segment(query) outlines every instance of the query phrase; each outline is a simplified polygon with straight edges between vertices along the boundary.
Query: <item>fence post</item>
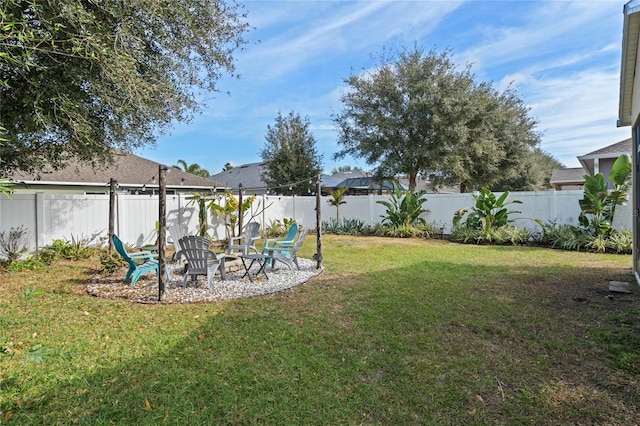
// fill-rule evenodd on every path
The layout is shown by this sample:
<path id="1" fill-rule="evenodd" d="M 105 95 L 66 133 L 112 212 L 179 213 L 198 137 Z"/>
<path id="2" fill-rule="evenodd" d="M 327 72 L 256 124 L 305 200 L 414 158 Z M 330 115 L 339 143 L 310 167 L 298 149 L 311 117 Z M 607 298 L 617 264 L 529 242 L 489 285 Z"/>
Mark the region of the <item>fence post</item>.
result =
<path id="1" fill-rule="evenodd" d="M 37 192 L 35 195 L 35 214 L 36 216 L 35 220 L 36 228 L 35 233 L 36 251 L 40 250 L 41 247 L 44 247 L 45 235 L 44 237 L 45 229 L 45 217 L 46 215 L 44 211 L 45 207 L 44 202 L 44 192 Z"/>

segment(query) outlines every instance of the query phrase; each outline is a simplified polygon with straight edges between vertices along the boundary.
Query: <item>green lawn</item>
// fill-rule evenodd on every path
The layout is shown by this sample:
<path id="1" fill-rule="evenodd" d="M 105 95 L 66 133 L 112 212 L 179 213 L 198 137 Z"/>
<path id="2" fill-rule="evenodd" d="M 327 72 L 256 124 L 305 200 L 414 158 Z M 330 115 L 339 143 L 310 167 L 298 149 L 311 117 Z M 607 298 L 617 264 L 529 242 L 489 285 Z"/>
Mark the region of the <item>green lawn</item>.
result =
<path id="1" fill-rule="evenodd" d="M 89 297 L 82 290 L 98 261 L 58 263 L 46 270 L 0 275 L 0 357 L 0 424 L 342 424 L 413 424 L 464 425 L 487 424 L 637 424 L 640 420 L 640 309 L 636 284 L 631 295 L 608 295 L 608 280 L 632 281 L 631 256 L 567 252 L 539 248 L 460 245 L 436 240 L 402 240 L 365 237 L 323 236 L 324 273 L 298 288 L 273 296 L 206 304 L 180 305 L 148 305 Z M 309 237 L 301 251 L 304 258 L 315 253 L 315 238 Z"/>

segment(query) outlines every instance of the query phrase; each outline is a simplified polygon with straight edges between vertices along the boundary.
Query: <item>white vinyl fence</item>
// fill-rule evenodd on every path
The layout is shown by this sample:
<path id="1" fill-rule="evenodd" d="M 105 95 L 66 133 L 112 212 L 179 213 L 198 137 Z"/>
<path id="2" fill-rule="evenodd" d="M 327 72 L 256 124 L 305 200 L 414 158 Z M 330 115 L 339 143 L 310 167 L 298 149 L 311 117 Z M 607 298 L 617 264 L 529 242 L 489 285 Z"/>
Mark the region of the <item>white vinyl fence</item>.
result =
<path id="1" fill-rule="evenodd" d="M 39 249 L 49 244 L 55 239 L 87 238 L 94 237 L 94 242 L 105 241 L 108 233 L 109 195 L 67 195 L 38 193 L 12 195 L 11 200 L 0 196 L 0 231 L 22 226 L 29 231 L 30 249 Z M 560 224 L 576 224 L 580 211 L 578 201 L 583 195 L 582 190 L 570 191 L 512 192 L 507 200 L 520 200 L 523 204 L 511 204 L 511 208 L 522 212 L 511 216 L 517 225 L 531 229 L 540 229 L 533 219 L 539 219 L 544 222 L 555 221 Z M 159 205 L 158 196 L 123 195 L 118 194 L 116 205 L 115 231 L 126 243 L 137 246 L 154 243 L 156 239 L 155 225 L 158 219 Z M 266 226 L 277 220 L 291 217 L 304 227 L 316 229 L 316 197 L 258 196 L 251 211 L 245 214 L 244 222 L 255 220 Z M 428 222 L 434 222 L 443 228 L 445 234 L 450 231 L 453 214 L 459 209 L 472 206 L 474 201 L 471 193 L 461 194 L 428 194 L 425 206 L 429 211 L 423 215 Z M 374 224 L 381 221 L 386 209 L 377 200 L 389 200 L 389 196 L 345 196 L 346 204 L 340 205 L 340 218 L 359 219 L 366 224 Z M 183 223 L 188 225 L 190 231 L 195 234 L 198 228 L 198 206 L 184 195 L 167 195 L 167 224 Z M 631 202 L 623 206 L 618 206 L 614 227 L 632 230 Z M 220 220 L 209 215 L 210 233 L 216 239 L 226 239 L 224 226 Z M 336 217 L 336 208 L 328 204 L 329 197 L 322 197 L 320 209 L 323 221 Z"/>

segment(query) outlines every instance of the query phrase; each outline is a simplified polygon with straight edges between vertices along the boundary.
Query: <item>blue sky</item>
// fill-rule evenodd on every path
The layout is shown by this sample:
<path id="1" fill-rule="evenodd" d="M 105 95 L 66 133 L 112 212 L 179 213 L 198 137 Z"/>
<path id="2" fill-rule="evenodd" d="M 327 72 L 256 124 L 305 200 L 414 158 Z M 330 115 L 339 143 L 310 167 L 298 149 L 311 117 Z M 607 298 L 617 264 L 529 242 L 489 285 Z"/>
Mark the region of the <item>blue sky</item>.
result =
<path id="1" fill-rule="evenodd" d="M 225 93 L 211 94 L 202 112 L 189 123 L 178 123 L 166 134 L 159 137 L 156 146 L 136 151 L 139 155 L 169 165 L 175 164 L 179 159 L 198 164 L 213 174 L 220 172 L 227 161 L 237 165 L 259 161 L 268 124 L 272 126 L 279 111 L 285 114 L 291 111 L 308 117 L 318 150 L 323 156 L 323 169 L 328 172 L 337 166 L 348 165 L 371 169 L 362 160 L 349 158 L 335 161 L 331 158 L 338 149 L 336 128 L 330 116 L 341 111 L 340 95 L 347 87 L 343 79 L 374 66 L 381 51 L 412 46 L 416 42 L 427 50 L 451 49 L 453 60 L 462 67 L 469 63 L 478 81 L 490 81 L 501 90 L 511 83 L 531 109 L 531 115 L 539 121 L 537 130 L 542 133 L 542 148 L 570 167 L 580 166 L 575 157 L 630 137 L 631 128 L 617 128 L 623 11 L 624 1 L 477 1 L 342 1 L 264 0 L 240 2 L 248 13 L 248 23 L 256 28 L 247 34 L 252 43 L 235 54 L 238 79 L 225 76 L 219 83 L 219 89 Z"/>

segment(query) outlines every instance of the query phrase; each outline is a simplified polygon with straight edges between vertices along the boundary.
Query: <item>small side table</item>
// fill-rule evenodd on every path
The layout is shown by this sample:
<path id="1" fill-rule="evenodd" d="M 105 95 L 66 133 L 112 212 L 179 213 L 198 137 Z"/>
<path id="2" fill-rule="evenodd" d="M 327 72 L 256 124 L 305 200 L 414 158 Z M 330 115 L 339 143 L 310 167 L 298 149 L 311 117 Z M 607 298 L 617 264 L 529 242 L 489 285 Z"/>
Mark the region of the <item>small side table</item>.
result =
<path id="1" fill-rule="evenodd" d="M 241 278 L 248 276 L 250 281 L 253 282 L 250 272 L 251 268 L 255 262 L 258 262 L 259 268 L 258 272 L 254 275 L 258 275 L 262 272 L 268 280 L 268 276 L 266 272 L 265 267 L 270 256 L 265 254 L 247 254 L 245 255 L 240 255 L 245 271 L 244 275 Z M 252 260 L 247 267 L 246 260 Z"/>

